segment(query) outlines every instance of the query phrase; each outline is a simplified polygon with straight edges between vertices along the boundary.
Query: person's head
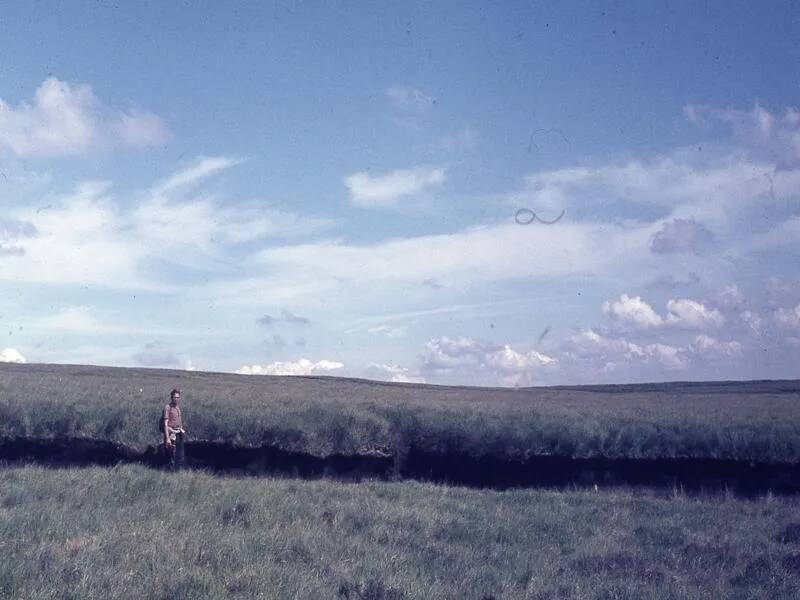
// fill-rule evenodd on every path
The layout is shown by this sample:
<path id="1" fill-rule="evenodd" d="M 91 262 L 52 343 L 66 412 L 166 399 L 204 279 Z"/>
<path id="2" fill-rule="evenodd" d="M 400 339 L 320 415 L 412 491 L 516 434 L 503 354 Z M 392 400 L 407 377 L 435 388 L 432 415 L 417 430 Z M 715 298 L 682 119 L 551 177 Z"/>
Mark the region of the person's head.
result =
<path id="1" fill-rule="evenodd" d="M 179 389 L 175 388 L 170 393 L 170 401 L 171 403 L 176 405 L 179 403 L 180 399 L 181 393 Z"/>

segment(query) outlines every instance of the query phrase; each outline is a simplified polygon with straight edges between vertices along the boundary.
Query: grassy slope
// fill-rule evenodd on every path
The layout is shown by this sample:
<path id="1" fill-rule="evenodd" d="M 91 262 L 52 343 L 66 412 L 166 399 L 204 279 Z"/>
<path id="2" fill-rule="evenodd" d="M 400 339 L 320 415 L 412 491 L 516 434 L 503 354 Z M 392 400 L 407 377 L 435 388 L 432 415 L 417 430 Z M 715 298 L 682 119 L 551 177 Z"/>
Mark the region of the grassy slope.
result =
<path id="1" fill-rule="evenodd" d="M 344 378 L 243 376 L 231 374 L 71 366 L 0 364 L 0 437 L 29 436 L 84 436 L 122 442 L 140 448 L 159 441 L 154 424 L 172 386 L 182 387 L 185 419 L 192 438 L 252 445 L 266 443 L 323 456 L 335 452 L 352 453 L 371 445 L 402 449 L 411 443 L 430 449 L 466 451 L 474 455 L 548 453 L 577 456 L 640 457 L 700 456 L 751 460 L 800 462 L 800 382 L 760 382 L 540 388 L 519 390 L 380 383 Z"/>
<path id="2" fill-rule="evenodd" d="M 797 499 L 764 498 L 756 501 L 640 496 L 625 492 L 481 491 L 409 482 L 348 485 L 335 482 L 217 478 L 195 471 L 172 475 L 138 466 L 53 470 L 36 467 L 0 468 L 0 597 L 31 600 L 63 598 L 192 598 L 300 598 L 400 599 L 648 598 L 800 598 L 800 506 Z"/>

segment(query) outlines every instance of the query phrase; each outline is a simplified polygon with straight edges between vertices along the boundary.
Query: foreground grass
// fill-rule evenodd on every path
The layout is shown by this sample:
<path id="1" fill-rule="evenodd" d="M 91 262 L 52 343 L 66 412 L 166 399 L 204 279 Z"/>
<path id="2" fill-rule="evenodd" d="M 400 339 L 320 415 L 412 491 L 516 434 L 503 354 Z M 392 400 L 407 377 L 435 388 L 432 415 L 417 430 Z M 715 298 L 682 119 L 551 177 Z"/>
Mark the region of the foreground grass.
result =
<path id="1" fill-rule="evenodd" d="M 644 496 L 626 492 L 482 491 L 411 482 L 346 484 L 329 481 L 218 478 L 201 472 L 164 473 L 139 466 L 53 470 L 30 466 L 0 469 L 0 597 L 31 600 L 57 598 L 295 598 L 402 599 L 631 598 L 800 598 L 800 500 L 768 497 L 755 501 Z"/>
<path id="2" fill-rule="evenodd" d="M 248 376 L 218 373 L 49 365 L 0 364 L 0 438 L 78 436 L 121 442 L 140 449 L 157 442 L 156 420 L 171 387 L 182 387 L 186 421 L 191 438 L 247 445 L 271 444 L 285 450 L 305 452 L 319 456 L 335 453 L 351 454 L 373 446 L 387 447 L 401 455 L 411 445 L 438 452 L 515 457 L 536 454 L 641 458 L 682 457 L 722 458 L 768 462 L 800 462 L 800 382 L 762 382 L 673 384 L 571 389 L 565 388 L 511 389 L 392 384 L 342 378 Z"/>

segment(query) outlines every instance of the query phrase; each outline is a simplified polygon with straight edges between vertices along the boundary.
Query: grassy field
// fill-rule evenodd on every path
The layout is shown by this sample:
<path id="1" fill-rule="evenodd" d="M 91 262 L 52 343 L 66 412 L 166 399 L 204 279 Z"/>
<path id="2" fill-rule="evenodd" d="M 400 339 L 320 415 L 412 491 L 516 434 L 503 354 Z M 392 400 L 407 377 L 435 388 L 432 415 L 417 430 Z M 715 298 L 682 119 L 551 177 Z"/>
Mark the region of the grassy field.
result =
<path id="1" fill-rule="evenodd" d="M 411 445 L 440 452 L 462 452 L 475 456 L 519 457 L 537 453 L 580 457 L 603 456 L 612 458 L 705 457 L 771 462 L 800 462 L 800 382 L 757 382 L 508 389 L 396 384 L 341 378 L 249 376 L 181 371 L 70 366 L 0 364 L 0 438 L 78 436 L 120 442 L 139 449 L 159 442 L 154 424 L 172 386 L 182 388 L 185 419 L 192 440 L 227 441 L 244 446 L 266 445 L 323 456 L 335 453 L 353 454 L 375 446 L 401 453 Z"/>
<path id="2" fill-rule="evenodd" d="M 800 598 L 800 500 L 767 496 L 751 502 L 729 498 L 658 497 L 627 492 L 482 491 L 413 482 L 345 484 L 329 481 L 222 478 L 195 471 L 173 474 L 136 465 L 52 470 L 34 466 L 0 468 L 0 598 L 25 600 L 115 598 L 193 599 L 252 598 L 424 599 L 649 598 Z"/>

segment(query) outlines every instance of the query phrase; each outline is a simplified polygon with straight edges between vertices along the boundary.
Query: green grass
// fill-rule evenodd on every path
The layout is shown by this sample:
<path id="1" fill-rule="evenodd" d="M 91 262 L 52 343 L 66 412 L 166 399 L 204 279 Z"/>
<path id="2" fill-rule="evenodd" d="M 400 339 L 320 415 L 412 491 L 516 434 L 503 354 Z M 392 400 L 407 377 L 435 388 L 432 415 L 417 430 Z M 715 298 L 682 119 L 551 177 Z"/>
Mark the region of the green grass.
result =
<path id="1" fill-rule="evenodd" d="M 510 457 L 538 454 L 646 458 L 689 456 L 772 462 L 800 462 L 800 382 L 754 382 L 719 384 L 673 384 L 616 387 L 512 389 L 455 387 L 371 382 L 344 378 L 243 376 L 231 374 L 71 366 L 1 364 L 0 369 L 0 438 L 73 436 L 112 440 L 140 449 L 159 442 L 155 422 L 172 386 L 182 388 L 185 420 L 191 438 L 253 446 L 265 444 L 321 456 L 337 453 L 352 454 L 377 445 L 401 453 L 412 444 L 424 449 Z"/>
<path id="2" fill-rule="evenodd" d="M 201 472 L 166 473 L 135 466 L 51 470 L 31 466 L 0 469 L 0 598 L 29 600 L 115 598 L 191 599 L 232 598 L 468 599 L 599 598 L 659 599 L 688 598 L 800 598 L 800 499 L 766 497 L 748 501 L 727 498 L 657 497 L 626 492 L 482 491 L 413 482 L 346 484 L 329 481 L 218 478 Z"/>

